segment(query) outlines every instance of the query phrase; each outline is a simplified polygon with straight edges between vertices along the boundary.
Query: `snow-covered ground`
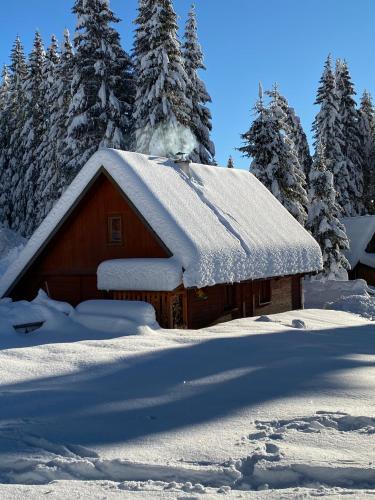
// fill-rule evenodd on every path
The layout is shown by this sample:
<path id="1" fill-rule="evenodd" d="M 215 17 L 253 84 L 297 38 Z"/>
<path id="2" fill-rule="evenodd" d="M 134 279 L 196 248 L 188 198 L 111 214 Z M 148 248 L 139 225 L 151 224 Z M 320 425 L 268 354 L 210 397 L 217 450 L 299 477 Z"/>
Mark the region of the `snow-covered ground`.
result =
<path id="1" fill-rule="evenodd" d="M 113 327 L 114 310 L 106 328 L 94 330 L 57 310 L 49 308 L 44 327 L 30 334 L 13 333 L 8 327 L 0 335 L 0 498 L 7 498 L 93 498 L 218 498 L 300 498 L 329 495 L 333 499 L 350 494 L 355 498 L 369 496 L 375 486 L 375 325 L 367 319 L 346 312 L 312 309 L 258 318 L 239 320 L 198 331 L 158 330 L 146 310 L 142 315 L 150 326 L 139 326 L 126 335 Z M 18 306 L 2 302 L 0 306 L 0 325 L 11 309 Z M 45 314 L 46 304 L 40 296 L 38 305 Z M 90 304 L 76 314 L 90 314 Z"/>

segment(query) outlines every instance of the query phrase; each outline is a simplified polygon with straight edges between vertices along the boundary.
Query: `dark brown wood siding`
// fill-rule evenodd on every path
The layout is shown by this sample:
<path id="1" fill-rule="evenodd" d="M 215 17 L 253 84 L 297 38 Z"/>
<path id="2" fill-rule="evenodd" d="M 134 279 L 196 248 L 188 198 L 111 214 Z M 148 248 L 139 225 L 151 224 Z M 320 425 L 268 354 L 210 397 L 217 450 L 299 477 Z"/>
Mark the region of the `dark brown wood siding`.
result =
<path id="1" fill-rule="evenodd" d="M 375 286 L 375 269 L 360 263 L 349 273 L 349 278 L 352 279 L 363 279 L 371 286 Z"/>
<path id="2" fill-rule="evenodd" d="M 302 306 L 301 301 L 301 285 L 299 276 L 292 276 L 270 279 L 271 295 L 271 299 L 269 303 L 265 304 L 260 304 L 258 299 L 261 280 L 230 285 L 218 285 L 205 288 L 201 290 L 188 290 L 188 324 L 189 328 L 201 328 L 218 322 L 231 320 L 242 317 L 247 317 L 284 312 L 293 309 L 298 309 Z"/>
<path id="3" fill-rule="evenodd" d="M 163 258 L 171 256 L 168 251 L 119 190 L 105 175 L 101 174 L 87 192 L 61 227 L 13 290 L 11 296 L 15 299 L 32 299 L 40 287 L 49 292 L 51 297 L 60 300 L 65 300 L 75 304 L 83 300 L 106 297 L 106 293 L 98 291 L 96 287 L 96 273 L 98 265 L 105 260 L 123 258 Z M 122 215 L 123 244 L 108 244 L 108 231 L 107 218 L 112 215 Z"/>

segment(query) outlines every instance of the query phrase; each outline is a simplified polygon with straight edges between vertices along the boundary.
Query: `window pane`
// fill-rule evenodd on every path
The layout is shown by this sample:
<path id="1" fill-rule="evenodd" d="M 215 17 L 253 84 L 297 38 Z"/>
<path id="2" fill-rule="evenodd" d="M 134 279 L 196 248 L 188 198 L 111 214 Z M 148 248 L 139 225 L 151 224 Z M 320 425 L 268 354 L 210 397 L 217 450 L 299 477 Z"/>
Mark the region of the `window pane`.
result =
<path id="1" fill-rule="evenodd" d="M 259 291 L 259 303 L 262 304 L 269 303 L 271 300 L 271 286 L 270 280 L 265 280 L 267 281 L 262 281 L 260 282 Z"/>
<path id="2" fill-rule="evenodd" d="M 112 217 L 108 217 L 108 238 L 110 243 L 121 243 L 122 241 L 122 220 L 121 216 L 110 216 Z"/>

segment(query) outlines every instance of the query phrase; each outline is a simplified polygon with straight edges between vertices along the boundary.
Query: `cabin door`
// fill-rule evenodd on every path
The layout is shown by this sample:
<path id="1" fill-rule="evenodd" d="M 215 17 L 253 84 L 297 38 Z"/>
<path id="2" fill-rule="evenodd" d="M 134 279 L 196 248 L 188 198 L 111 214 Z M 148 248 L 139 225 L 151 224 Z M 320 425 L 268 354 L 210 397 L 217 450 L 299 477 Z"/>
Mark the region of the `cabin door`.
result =
<path id="1" fill-rule="evenodd" d="M 253 285 L 252 281 L 247 283 L 243 283 L 241 284 L 242 292 L 242 307 L 241 309 L 242 317 L 250 317 L 254 315 L 254 294 Z"/>

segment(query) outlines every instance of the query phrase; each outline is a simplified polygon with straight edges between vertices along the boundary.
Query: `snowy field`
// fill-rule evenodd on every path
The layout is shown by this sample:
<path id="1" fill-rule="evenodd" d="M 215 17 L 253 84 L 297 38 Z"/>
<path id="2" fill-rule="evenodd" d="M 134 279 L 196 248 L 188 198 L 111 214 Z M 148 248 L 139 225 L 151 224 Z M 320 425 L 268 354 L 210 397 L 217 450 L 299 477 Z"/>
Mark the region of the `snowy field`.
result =
<path id="1" fill-rule="evenodd" d="M 1 420 L 0 425 L 0 498 L 7 498 L 89 498 L 216 498 L 225 495 L 229 498 L 300 498 L 329 495 L 333 499 L 345 494 L 364 497 L 371 494 L 375 485 L 375 327 L 371 321 L 345 312 L 312 309 L 260 318 L 239 320 L 198 331 L 157 330 L 149 317 L 150 326 L 135 328 L 130 335 L 116 334 L 110 319 L 107 330 L 91 330 L 62 313 L 51 310 L 43 328 L 30 334 L 13 333 L 8 329 L 0 335 Z M 0 306 L 0 322 L 12 306 L 3 302 Z"/>
<path id="2" fill-rule="evenodd" d="M 101 305 L 85 303 L 74 309 L 70 305 L 52 302 L 41 292 L 33 303 L 0 301 L 0 499 L 23 499 L 127 498 L 142 499 L 257 498 L 373 497 L 375 490 L 375 326 L 375 301 L 372 290 L 362 281 L 352 282 L 305 282 L 306 310 L 258 318 L 243 319 L 197 331 L 161 330 L 156 323 L 153 308 L 143 303 Z M 10 233 L 2 232 L 3 258 L 0 263 L 5 268 L 22 247 L 23 241 L 13 241 Z M 28 321 L 45 321 L 43 328 L 28 334 L 15 332 L 12 325 Z"/>

